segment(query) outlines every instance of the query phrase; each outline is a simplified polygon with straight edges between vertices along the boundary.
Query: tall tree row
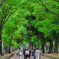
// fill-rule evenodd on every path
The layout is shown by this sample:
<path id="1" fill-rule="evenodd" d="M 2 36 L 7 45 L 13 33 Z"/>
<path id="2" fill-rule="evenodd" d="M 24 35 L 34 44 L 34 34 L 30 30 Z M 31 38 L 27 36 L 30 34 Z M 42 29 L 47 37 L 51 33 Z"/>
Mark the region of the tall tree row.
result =
<path id="1" fill-rule="evenodd" d="M 59 1 L 57 0 L 24 0 L 26 1 L 22 0 L 21 1 L 17 0 L 8 0 L 10 1 L 6 0 L 1 0 L 0 3 L 0 15 L 1 13 L 0 18 L 0 54 L 2 54 L 2 38 L 4 43 L 4 39 L 7 43 L 11 41 L 12 38 L 12 41 L 16 42 L 17 41 L 16 39 L 22 40 L 23 41 L 21 42 L 26 41 L 31 44 L 33 43 L 34 45 L 39 46 L 39 42 L 37 41 L 41 41 L 43 43 L 41 43 L 43 50 L 45 49 L 43 48 L 45 43 L 47 42 L 45 41 L 49 41 L 52 46 L 53 41 L 55 41 L 55 50 L 56 54 L 58 52 L 57 48 L 58 50 L 59 35 L 59 14 L 58 10 L 59 12 L 58 6 L 59 8 Z M 11 44 L 13 43 L 9 43 L 9 46 L 13 45 Z M 37 39 L 34 39 L 35 38 Z"/>

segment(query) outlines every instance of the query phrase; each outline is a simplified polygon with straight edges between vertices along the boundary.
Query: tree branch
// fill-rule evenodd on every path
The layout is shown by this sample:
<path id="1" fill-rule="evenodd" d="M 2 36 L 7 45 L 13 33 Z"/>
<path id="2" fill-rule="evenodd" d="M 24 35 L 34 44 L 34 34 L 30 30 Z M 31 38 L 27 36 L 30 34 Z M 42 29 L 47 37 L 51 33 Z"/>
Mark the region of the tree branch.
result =
<path id="1" fill-rule="evenodd" d="M 3 15 L 5 15 L 4 20 L 5 22 L 6 16 L 9 14 L 6 14 L 10 12 L 6 10 L 10 10 L 11 9 L 11 5 L 10 7 L 7 7 L 7 8 Z"/>
<path id="2" fill-rule="evenodd" d="M 3 0 L 1 3 L 1 4 L 6 1 L 7 0 Z"/>
<path id="3" fill-rule="evenodd" d="M 3 27 L 6 22 L 7 22 L 9 18 L 14 12 L 18 10 L 18 8 L 16 9 L 11 13 L 10 14 L 7 19 L 5 17 L 5 19 L 2 26 Z"/>
<path id="4" fill-rule="evenodd" d="M 4 0 L 0 3 L 0 7 L 2 7 L 3 2 L 7 1 L 5 0 Z"/>
<path id="5" fill-rule="evenodd" d="M 46 10 L 50 12 L 58 17 L 59 17 L 57 14 L 49 10 L 44 4 L 41 0 L 40 1 L 42 4 L 46 9 Z"/>

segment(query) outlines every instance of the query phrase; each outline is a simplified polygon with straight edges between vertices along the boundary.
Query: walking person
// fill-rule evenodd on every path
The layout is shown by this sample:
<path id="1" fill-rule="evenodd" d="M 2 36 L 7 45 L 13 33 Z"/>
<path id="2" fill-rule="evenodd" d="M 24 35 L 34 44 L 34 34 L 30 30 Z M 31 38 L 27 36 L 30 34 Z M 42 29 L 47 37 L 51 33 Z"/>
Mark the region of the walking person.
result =
<path id="1" fill-rule="evenodd" d="M 40 59 L 39 58 L 40 53 L 38 47 L 37 50 L 35 52 L 36 59 Z"/>
<path id="2" fill-rule="evenodd" d="M 17 52 L 16 55 L 17 53 L 17 58 L 20 59 L 20 49 L 19 48 Z"/>
<path id="3" fill-rule="evenodd" d="M 35 48 L 33 51 L 33 59 L 36 59 L 35 54 Z"/>
<path id="4" fill-rule="evenodd" d="M 29 51 L 30 50 L 26 49 L 25 54 L 26 59 L 29 58 Z"/>
<path id="5" fill-rule="evenodd" d="M 29 59 L 30 59 L 31 53 L 30 49 L 29 52 L 29 56 L 28 54 Z"/>
<path id="6" fill-rule="evenodd" d="M 25 53 L 26 49 L 25 48 L 23 49 L 24 59 L 26 59 Z"/>
<path id="7" fill-rule="evenodd" d="M 33 50 L 31 50 L 31 54 L 33 57 Z"/>
<path id="8" fill-rule="evenodd" d="M 42 53 L 40 48 L 39 51 L 40 49 L 39 53 L 40 51 L 39 58 L 40 59 L 41 59 L 41 55 Z"/>

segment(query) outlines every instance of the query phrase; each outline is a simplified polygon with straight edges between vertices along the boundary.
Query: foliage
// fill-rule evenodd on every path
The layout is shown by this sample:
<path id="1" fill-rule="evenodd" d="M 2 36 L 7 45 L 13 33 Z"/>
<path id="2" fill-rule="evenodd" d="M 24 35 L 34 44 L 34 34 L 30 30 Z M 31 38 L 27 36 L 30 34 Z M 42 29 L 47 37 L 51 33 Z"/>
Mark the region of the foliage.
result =
<path id="1" fill-rule="evenodd" d="M 30 28 L 30 33 L 31 37 L 32 39 L 30 41 L 35 43 L 35 45 L 37 43 L 38 46 L 39 43 L 36 42 L 38 42 L 40 42 L 38 40 L 41 39 L 42 41 L 42 36 L 41 38 L 39 33 L 38 35 L 39 31 L 41 33 L 42 32 L 44 36 L 44 38 L 50 37 L 51 38 L 53 39 L 51 40 L 56 39 L 56 35 L 57 37 L 57 41 L 59 41 L 59 8 L 58 10 L 59 5 L 59 1 L 57 0 L 5 0 L 0 2 L 1 5 L 0 8 L 1 6 L 0 11 L 1 15 L 0 16 L 0 26 L 1 24 L 0 28 L 2 29 L 3 28 L 2 32 L 2 36 L 3 42 L 7 42 L 9 43 L 4 43 L 4 45 L 9 46 L 11 46 L 13 44 L 15 47 L 16 49 L 18 45 L 16 42 L 18 38 L 22 39 L 23 37 L 23 41 L 21 42 L 27 41 L 25 42 L 30 43 L 29 40 L 28 40 L 30 36 L 28 35 L 27 34 L 28 30 L 27 32 L 27 27 L 29 30 Z M 53 38 L 53 30 L 57 31 L 56 32 L 56 34 L 55 36 L 54 34 L 55 38 Z M 10 42 L 11 38 L 11 36 L 13 36 L 12 41 L 12 42 L 10 45 L 11 40 Z M 23 36 L 25 36 L 26 34 L 27 38 Z M 39 39 L 37 37 L 39 34 Z M 34 36 L 32 36 L 33 33 Z M 25 27 L 23 26 L 26 25 Z M 19 34 L 22 33 L 24 34 Z M 15 41 L 15 45 L 14 43 Z M 29 28 L 28 27 L 29 25 Z"/>

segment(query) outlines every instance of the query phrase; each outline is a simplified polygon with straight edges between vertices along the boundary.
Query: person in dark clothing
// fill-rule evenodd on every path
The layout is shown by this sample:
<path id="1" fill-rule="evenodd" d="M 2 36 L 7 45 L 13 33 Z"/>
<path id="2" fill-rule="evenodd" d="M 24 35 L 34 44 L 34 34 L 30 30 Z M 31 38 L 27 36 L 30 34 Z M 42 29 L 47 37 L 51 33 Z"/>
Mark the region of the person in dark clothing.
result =
<path id="1" fill-rule="evenodd" d="M 26 49 L 23 49 L 24 59 L 26 59 L 25 53 Z"/>
<path id="2" fill-rule="evenodd" d="M 31 53 L 30 49 L 29 52 L 29 56 L 28 54 L 29 59 L 30 59 Z"/>
<path id="3" fill-rule="evenodd" d="M 36 59 L 35 54 L 35 48 L 33 51 L 33 59 Z"/>
<path id="4" fill-rule="evenodd" d="M 31 55 L 30 51 L 27 49 L 25 53 L 26 59 L 29 58 L 30 59 L 30 55 Z"/>
<path id="5" fill-rule="evenodd" d="M 33 57 L 33 50 L 31 50 L 31 54 Z"/>
<path id="6" fill-rule="evenodd" d="M 28 53 L 27 55 L 28 49 L 26 49 L 25 54 L 25 58 L 27 59 L 28 57 Z"/>

